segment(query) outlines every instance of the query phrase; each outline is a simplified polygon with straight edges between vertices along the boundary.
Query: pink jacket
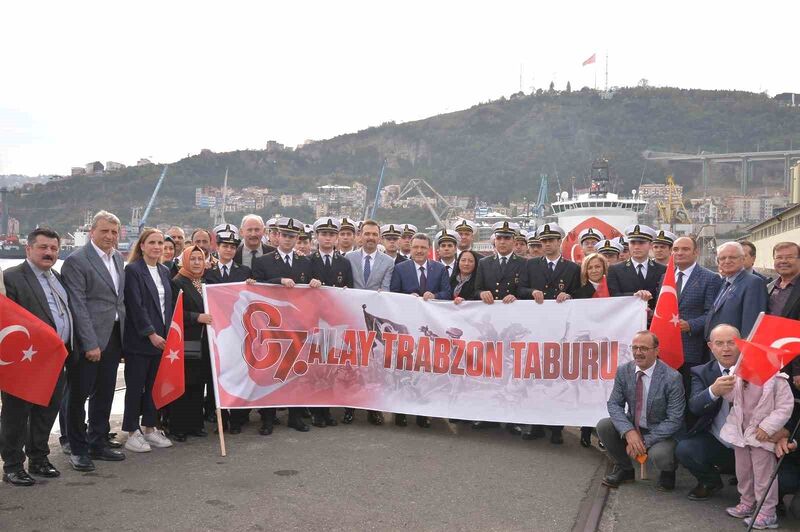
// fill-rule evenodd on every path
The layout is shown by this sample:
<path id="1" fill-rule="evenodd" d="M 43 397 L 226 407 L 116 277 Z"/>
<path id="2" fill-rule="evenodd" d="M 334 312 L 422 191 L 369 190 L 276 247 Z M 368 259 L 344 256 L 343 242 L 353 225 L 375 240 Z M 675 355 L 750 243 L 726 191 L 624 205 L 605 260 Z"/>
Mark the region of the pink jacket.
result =
<path id="1" fill-rule="evenodd" d="M 786 424 L 790 418 L 794 407 L 794 399 L 788 381 L 788 376 L 783 373 L 778 373 L 764 384 L 761 397 L 751 417 L 750 424 L 742 430 L 743 418 L 741 407 L 744 381 L 740 378 L 736 380 L 733 391 L 724 396 L 724 400 L 733 401 L 733 406 L 720 433 L 720 437 L 736 447 L 758 447 L 774 452 L 774 444 L 768 441 L 760 442 L 755 437 L 756 431 L 759 427 L 771 436 Z"/>

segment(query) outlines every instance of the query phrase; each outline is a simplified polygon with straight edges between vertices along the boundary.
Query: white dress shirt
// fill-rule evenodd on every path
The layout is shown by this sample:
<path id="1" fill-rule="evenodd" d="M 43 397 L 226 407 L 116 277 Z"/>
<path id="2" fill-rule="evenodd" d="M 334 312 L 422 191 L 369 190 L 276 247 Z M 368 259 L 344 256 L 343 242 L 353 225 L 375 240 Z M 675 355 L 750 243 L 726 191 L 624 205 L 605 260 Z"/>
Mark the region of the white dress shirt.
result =
<path id="1" fill-rule="evenodd" d="M 114 285 L 115 293 L 119 294 L 119 274 L 113 260 L 113 249 L 108 253 L 105 252 L 92 241 L 90 241 L 93 247 L 111 276 Z"/>
<path id="2" fill-rule="evenodd" d="M 720 437 L 720 432 L 726 421 L 730 410 L 730 403 L 723 398 L 720 408 L 711 425 L 711 432 L 720 443 L 729 448 L 732 448 L 731 444 Z M 725 371 L 730 372 L 732 368 L 725 368 L 720 364 L 718 363 L 721 375 L 725 377 Z M 712 400 L 717 400 L 718 398 L 711 390 L 710 386 L 708 389 L 708 393 Z"/>
<path id="3" fill-rule="evenodd" d="M 414 261 L 415 269 L 417 274 L 418 282 L 419 282 L 421 277 L 422 271 L 421 273 L 420 268 L 424 268 L 424 271 L 426 276 L 426 280 L 430 282 L 430 273 L 428 265 L 428 261 L 426 260 L 423 264 L 419 264 L 415 262 Z"/>
<path id="4" fill-rule="evenodd" d="M 637 365 L 636 372 L 643 371 L 644 375 L 642 376 L 643 392 L 643 403 L 639 423 L 639 428 L 647 428 L 647 402 L 650 384 L 653 373 L 656 366 L 656 361 L 648 368 L 642 371 Z M 637 380 L 639 375 L 635 374 Z"/>
<path id="5" fill-rule="evenodd" d="M 362 251 L 362 272 L 366 263 L 366 257 L 370 257 L 370 272 L 374 267 L 375 263 L 375 259 L 378 251 L 377 252 L 377 248 L 375 251 L 371 253 L 367 253 Z"/>
<path id="6" fill-rule="evenodd" d="M 154 266 L 147 265 L 149 271 L 155 285 L 157 289 L 161 311 L 162 316 L 164 320 L 164 323 L 166 323 L 165 309 L 165 288 L 159 273 L 158 269 L 158 265 Z"/>
<path id="7" fill-rule="evenodd" d="M 290 267 L 292 266 L 293 262 L 293 252 L 286 253 L 280 250 L 278 250 L 282 261 L 286 264 L 286 259 L 288 256 L 288 263 Z"/>
<path id="8" fill-rule="evenodd" d="M 648 267 L 648 260 L 646 259 L 645 261 L 641 262 L 636 261 L 635 259 L 631 259 L 631 261 L 634 267 L 634 269 L 638 276 L 639 270 L 639 265 L 643 266 L 641 270 L 642 274 L 642 275 L 645 279 L 647 277 Z"/>
<path id="9" fill-rule="evenodd" d="M 451 276 L 454 270 L 456 261 L 454 260 L 448 264 L 443 261 L 440 262 L 445 266 L 448 278 Z"/>
<path id="10" fill-rule="evenodd" d="M 678 279 L 678 273 L 683 272 L 683 280 L 681 286 L 681 293 L 683 288 L 691 275 L 696 266 L 696 262 L 684 269 L 678 269 L 676 272 L 676 284 Z"/>

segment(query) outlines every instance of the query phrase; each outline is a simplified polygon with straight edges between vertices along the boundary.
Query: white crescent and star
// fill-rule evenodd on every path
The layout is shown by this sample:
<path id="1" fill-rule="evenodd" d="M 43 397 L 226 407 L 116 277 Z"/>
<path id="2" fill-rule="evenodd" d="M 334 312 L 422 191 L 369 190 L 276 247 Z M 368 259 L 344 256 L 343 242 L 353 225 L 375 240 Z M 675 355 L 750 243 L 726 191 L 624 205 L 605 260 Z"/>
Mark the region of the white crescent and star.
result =
<path id="1" fill-rule="evenodd" d="M 784 346 L 788 344 L 795 343 L 800 343 L 800 338 L 794 337 L 785 337 L 774 341 L 770 346 L 771 347 L 780 349 Z"/>
<path id="2" fill-rule="evenodd" d="M 179 350 L 172 350 L 172 348 L 166 358 L 170 360 L 171 363 L 174 363 L 175 361 L 180 359 L 179 352 Z"/>
<path id="3" fill-rule="evenodd" d="M 18 325 L 11 325 L 0 330 L 0 345 L 7 336 L 16 332 L 20 332 L 25 334 L 30 340 L 30 333 L 24 326 Z M 23 358 L 19 361 L 32 361 L 33 354 L 36 354 L 31 345 L 27 350 L 22 351 Z M 13 364 L 14 362 L 5 361 L 0 358 L 0 366 L 3 366 Z"/>
<path id="4" fill-rule="evenodd" d="M 173 321 L 170 326 L 170 329 L 176 331 L 181 341 L 183 340 L 181 327 L 177 323 Z"/>

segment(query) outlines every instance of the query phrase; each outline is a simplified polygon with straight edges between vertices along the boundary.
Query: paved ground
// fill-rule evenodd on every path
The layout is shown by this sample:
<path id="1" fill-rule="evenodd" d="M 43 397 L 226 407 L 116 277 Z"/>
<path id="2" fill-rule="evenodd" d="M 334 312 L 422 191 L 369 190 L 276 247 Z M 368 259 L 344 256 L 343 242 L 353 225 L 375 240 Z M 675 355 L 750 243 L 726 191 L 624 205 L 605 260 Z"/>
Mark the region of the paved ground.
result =
<path id="1" fill-rule="evenodd" d="M 277 530 L 500 530 L 566 531 L 572 529 L 591 480 L 603 462 L 600 453 L 579 447 L 576 435 L 567 433 L 564 446 L 554 446 L 545 441 L 526 442 L 499 429 L 476 431 L 463 424 L 456 428 L 438 419 L 430 430 L 419 429 L 411 422 L 407 428 L 369 426 L 361 414 L 354 425 L 319 429 L 303 434 L 279 425 L 271 437 L 258 436 L 255 421 L 240 435 L 227 437 L 229 457 L 220 458 L 217 438 L 191 439 L 170 449 L 130 456 L 122 463 L 99 462 L 95 473 L 81 474 L 70 470 L 56 443 L 51 458 L 63 477 L 28 488 L 0 487 L 0 530 Z"/>

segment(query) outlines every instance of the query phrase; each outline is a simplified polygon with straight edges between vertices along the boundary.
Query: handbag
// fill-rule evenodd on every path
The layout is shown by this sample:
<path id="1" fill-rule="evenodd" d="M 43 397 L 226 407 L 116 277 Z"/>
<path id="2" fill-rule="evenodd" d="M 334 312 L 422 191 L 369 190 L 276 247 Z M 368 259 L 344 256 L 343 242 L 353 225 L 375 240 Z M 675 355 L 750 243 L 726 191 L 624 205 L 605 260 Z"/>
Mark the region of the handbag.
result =
<path id="1" fill-rule="evenodd" d="M 202 357 L 202 344 L 200 340 L 185 340 L 184 343 L 184 358 L 187 360 L 200 360 Z"/>

